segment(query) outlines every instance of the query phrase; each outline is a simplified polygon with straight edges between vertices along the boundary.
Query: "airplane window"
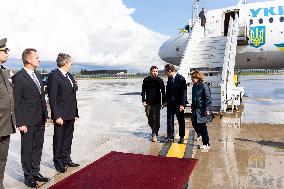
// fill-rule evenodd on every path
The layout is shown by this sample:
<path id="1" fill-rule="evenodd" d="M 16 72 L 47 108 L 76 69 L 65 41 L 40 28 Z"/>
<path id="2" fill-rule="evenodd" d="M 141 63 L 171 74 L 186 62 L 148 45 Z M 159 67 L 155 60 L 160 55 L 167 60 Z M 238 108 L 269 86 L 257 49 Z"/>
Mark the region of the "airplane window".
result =
<path id="1" fill-rule="evenodd" d="M 261 19 L 263 18 L 259 19 L 259 24 L 263 24 L 263 19 Z"/>
<path id="2" fill-rule="evenodd" d="M 273 23 L 273 18 L 270 18 L 269 21 L 271 23 Z"/>
<path id="3" fill-rule="evenodd" d="M 251 18 L 250 20 L 250 25 L 254 24 L 253 23 L 253 20 Z"/>
<path id="4" fill-rule="evenodd" d="M 284 22 L 284 17 L 280 17 L 280 22 Z"/>

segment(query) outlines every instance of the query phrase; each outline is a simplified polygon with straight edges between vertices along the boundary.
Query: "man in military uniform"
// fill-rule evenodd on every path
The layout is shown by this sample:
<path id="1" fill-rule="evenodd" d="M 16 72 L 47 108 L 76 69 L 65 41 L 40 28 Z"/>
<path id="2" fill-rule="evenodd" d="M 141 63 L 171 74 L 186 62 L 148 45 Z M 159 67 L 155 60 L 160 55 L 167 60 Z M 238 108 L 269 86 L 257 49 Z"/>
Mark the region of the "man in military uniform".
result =
<path id="1" fill-rule="evenodd" d="M 7 39 L 5 38 L 0 40 L 0 189 L 4 189 L 3 183 L 5 167 L 7 159 L 10 139 L 10 134 L 15 133 L 15 125 L 16 123 L 15 118 L 14 109 L 13 90 L 10 76 L 10 72 L 7 70 L 2 66 L 6 61 L 8 57 L 8 52 L 9 50 L 6 46 Z"/>

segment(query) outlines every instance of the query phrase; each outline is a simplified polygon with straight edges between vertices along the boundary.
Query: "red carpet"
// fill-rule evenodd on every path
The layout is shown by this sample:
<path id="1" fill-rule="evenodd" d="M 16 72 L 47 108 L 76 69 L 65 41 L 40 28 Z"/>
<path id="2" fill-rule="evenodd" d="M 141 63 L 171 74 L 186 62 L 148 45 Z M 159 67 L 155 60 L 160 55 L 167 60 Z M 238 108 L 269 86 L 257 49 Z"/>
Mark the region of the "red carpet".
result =
<path id="1" fill-rule="evenodd" d="M 154 156 L 116 152 L 110 152 L 110 153 L 61 181 L 49 188 L 50 189 L 182 189 L 189 177 L 197 161 L 196 159 L 189 159 L 169 158 Z"/>

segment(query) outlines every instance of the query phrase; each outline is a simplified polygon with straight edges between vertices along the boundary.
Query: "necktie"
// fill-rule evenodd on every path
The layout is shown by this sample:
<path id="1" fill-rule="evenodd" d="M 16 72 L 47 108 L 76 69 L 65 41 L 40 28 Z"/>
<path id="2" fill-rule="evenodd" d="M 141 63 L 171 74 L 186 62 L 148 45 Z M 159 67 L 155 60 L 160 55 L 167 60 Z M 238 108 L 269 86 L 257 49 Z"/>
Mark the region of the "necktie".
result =
<path id="1" fill-rule="evenodd" d="M 73 88 L 73 83 L 69 76 L 68 77 L 68 73 L 65 74 L 66 77 L 70 82 Z"/>
<path id="2" fill-rule="evenodd" d="M 41 87 L 39 82 L 34 72 L 32 72 L 32 78 L 36 85 L 38 89 L 40 94 L 41 94 Z"/>

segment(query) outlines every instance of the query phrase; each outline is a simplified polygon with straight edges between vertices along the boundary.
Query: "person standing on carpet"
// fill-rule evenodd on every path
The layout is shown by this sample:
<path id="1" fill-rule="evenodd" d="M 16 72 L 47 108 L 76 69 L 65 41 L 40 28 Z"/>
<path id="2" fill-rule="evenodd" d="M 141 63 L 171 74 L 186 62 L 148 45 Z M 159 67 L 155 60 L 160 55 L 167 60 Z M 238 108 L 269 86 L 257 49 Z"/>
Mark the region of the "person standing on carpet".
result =
<path id="1" fill-rule="evenodd" d="M 66 167 L 77 167 L 81 165 L 74 163 L 71 159 L 71 150 L 74 128 L 75 119 L 79 118 L 77 105 L 76 92 L 78 88 L 76 83 L 72 75 L 67 71 L 71 71 L 72 62 L 72 58 L 70 55 L 63 53 L 59 53 L 56 61 L 59 68 L 51 72 L 48 78 L 48 84 L 47 88 L 51 111 L 51 117 L 54 123 L 53 150 L 53 159 L 55 167 L 58 172 L 63 173 L 66 171 Z"/>
<path id="2" fill-rule="evenodd" d="M 176 115 L 178 120 L 179 126 L 179 134 L 180 138 L 179 143 L 183 143 L 184 142 L 185 130 L 185 123 L 184 112 L 186 103 L 187 95 L 187 87 L 185 78 L 181 75 L 177 73 L 176 72 L 174 65 L 170 64 L 166 64 L 168 65 L 165 65 L 165 73 L 168 77 L 168 79 L 166 89 L 166 94 L 167 116 L 167 137 L 166 142 L 170 141 L 174 141 L 174 115 Z"/>
<path id="3" fill-rule="evenodd" d="M 141 94 L 142 98 L 142 102 L 145 108 L 146 115 L 148 119 L 148 123 L 152 130 L 152 142 L 156 142 L 157 140 L 158 133 L 160 126 L 160 115 L 161 103 L 163 104 L 165 101 L 165 89 L 164 82 L 158 75 L 158 69 L 155 65 L 150 68 L 150 76 L 144 78 L 142 86 L 142 92 Z M 162 96 L 162 101 L 161 98 L 161 94 Z"/>
<path id="4" fill-rule="evenodd" d="M 199 139 L 201 135 L 203 144 L 200 148 L 203 149 L 210 149 L 210 146 L 208 133 L 206 123 L 211 121 L 212 120 L 211 109 L 212 100 L 211 99 L 211 94 L 209 86 L 207 84 L 203 83 L 204 79 L 205 79 L 203 74 L 199 71 L 195 71 L 191 74 L 192 84 L 193 82 L 192 93 L 192 106 L 191 104 L 192 112 L 192 124 L 197 134 L 197 139 Z"/>
<path id="5" fill-rule="evenodd" d="M 48 118 L 47 105 L 46 107 L 45 95 L 42 82 L 41 76 L 39 74 L 35 73 L 35 69 L 39 66 L 40 61 L 36 49 L 28 48 L 23 51 L 22 56 L 24 67 L 12 77 L 14 88 L 15 113 L 16 117 L 16 123 L 19 130 L 21 134 L 21 161 L 25 179 L 24 182 L 29 187 L 35 188 L 39 185 L 35 181 L 46 182 L 51 179 L 44 177 L 40 174 L 40 163 L 41 159 L 44 140 L 45 124 Z"/>

